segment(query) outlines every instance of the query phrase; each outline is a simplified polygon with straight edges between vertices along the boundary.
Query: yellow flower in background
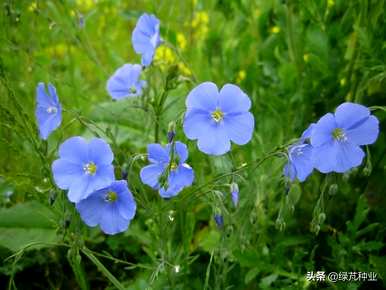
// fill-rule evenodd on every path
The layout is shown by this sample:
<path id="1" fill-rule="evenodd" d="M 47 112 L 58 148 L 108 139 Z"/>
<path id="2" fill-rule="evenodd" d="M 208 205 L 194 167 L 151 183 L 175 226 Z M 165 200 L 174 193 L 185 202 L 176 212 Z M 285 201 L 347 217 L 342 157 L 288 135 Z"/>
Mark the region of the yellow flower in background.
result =
<path id="1" fill-rule="evenodd" d="M 330 8 L 334 6 L 335 5 L 335 1 L 333 0 L 327 0 L 327 4 L 328 8 Z"/>
<path id="2" fill-rule="evenodd" d="M 76 5 L 79 9 L 83 11 L 87 11 L 93 8 L 97 2 L 97 0 L 76 0 Z"/>
<path id="3" fill-rule="evenodd" d="M 58 44 L 45 48 L 44 53 L 44 54 L 54 57 L 62 58 L 70 53 L 71 53 L 75 52 L 76 48 L 74 46 L 65 44 L 66 43 L 58 43 Z"/>
<path id="4" fill-rule="evenodd" d="M 346 85 L 346 78 L 342 78 L 341 80 L 340 78 L 340 86 L 342 87 Z"/>
<path id="5" fill-rule="evenodd" d="M 31 2 L 30 6 L 28 8 L 29 11 L 34 12 L 36 9 L 37 11 L 37 4 L 34 0 L 33 2 Z"/>
<path id="6" fill-rule="evenodd" d="M 193 75 L 192 74 L 191 70 L 183 63 L 181 62 L 178 63 L 178 68 L 182 75 L 189 76 Z"/>
<path id="7" fill-rule="evenodd" d="M 207 12 L 203 11 L 199 11 L 197 12 L 196 12 L 193 19 L 191 23 L 191 27 L 192 27 L 194 31 L 194 35 L 196 38 L 203 39 L 205 38 L 209 30 L 208 26 L 209 22 L 209 16 Z"/>
<path id="8" fill-rule="evenodd" d="M 278 34 L 281 30 L 279 26 L 274 26 L 270 28 L 270 32 L 273 34 Z"/>
<path id="9" fill-rule="evenodd" d="M 187 42 L 186 38 L 185 37 L 182 33 L 177 33 L 177 44 L 180 49 L 183 50 L 186 48 Z"/>
<path id="10" fill-rule="evenodd" d="M 306 64 L 309 60 L 309 55 L 310 54 L 306 53 L 303 55 L 303 59 L 305 63 L 306 61 Z"/>
<path id="11" fill-rule="evenodd" d="M 236 79 L 236 83 L 240 84 L 246 77 L 246 71 L 244 70 L 240 70 L 237 75 Z"/>
<path id="12" fill-rule="evenodd" d="M 176 56 L 172 49 L 164 45 L 160 45 L 156 50 L 154 58 L 154 62 L 160 66 L 162 70 L 166 68 L 166 66 L 173 64 L 176 60 Z"/>

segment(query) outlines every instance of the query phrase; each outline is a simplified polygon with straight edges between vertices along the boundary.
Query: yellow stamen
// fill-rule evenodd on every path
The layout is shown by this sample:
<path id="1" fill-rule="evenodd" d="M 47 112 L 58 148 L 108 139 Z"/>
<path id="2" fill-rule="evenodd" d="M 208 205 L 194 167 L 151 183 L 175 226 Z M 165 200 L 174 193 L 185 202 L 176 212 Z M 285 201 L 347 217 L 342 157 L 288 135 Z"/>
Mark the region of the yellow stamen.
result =
<path id="1" fill-rule="evenodd" d="M 224 114 L 221 110 L 217 109 L 211 114 L 212 118 L 216 121 L 214 122 L 219 122 L 223 119 L 224 115 Z"/>
<path id="2" fill-rule="evenodd" d="M 113 191 L 109 191 L 106 195 L 105 200 L 109 202 L 115 202 L 118 198 L 118 197 L 117 193 Z"/>
<path id="3" fill-rule="evenodd" d="M 85 165 L 84 165 L 83 169 L 85 173 L 91 175 L 95 175 L 97 168 L 97 167 L 94 162 L 90 162 Z"/>

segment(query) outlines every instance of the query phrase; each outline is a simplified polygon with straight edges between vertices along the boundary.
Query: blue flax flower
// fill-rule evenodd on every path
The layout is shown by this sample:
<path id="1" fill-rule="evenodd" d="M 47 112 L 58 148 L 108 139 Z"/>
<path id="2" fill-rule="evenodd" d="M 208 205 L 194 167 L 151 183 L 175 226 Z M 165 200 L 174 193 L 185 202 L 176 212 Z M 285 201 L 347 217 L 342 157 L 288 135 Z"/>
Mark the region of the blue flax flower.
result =
<path id="1" fill-rule="evenodd" d="M 187 110 L 185 117 L 183 128 L 186 135 L 189 139 L 197 139 L 198 148 L 204 153 L 214 155 L 221 155 L 229 151 L 231 146 L 230 140 L 239 145 L 243 145 L 249 142 L 252 137 L 254 126 L 254 117 L 249 111 L 251 104 L 249 97 L 237 86 L 232 84 L 225 84 L 219 93 L 217 86 L 211 82 L 204 82 L 193 89 L 189 94 L 186 101 Z"/>
<path id="2" fill-rule="evenodd" d="M 148 158 L 151 164 L 143 168 L 140 173 L 140 176 L 143 183 L 148 185 L 154 189 L 158 190 L 162 198 L 170 198 L 177 195 L 183 188 L 191 185 L 194 179 L 194 173 L 191 167 L 185 163 L 188 157 L 188 151 L 186 145 L 178 141 L 174 142 L 176 143 L 168 144 L 164 148 L 159 144 L 148 144 Z M 173 152 L 170 148 L 174 147 Z"/>
<path id="3" fill-rule="evenodd" d="M 141 55 L 142 57 L 141 61 L 143 66 L 148 66 L 151 64 L 156 48 L 161 44 L 160 35 L 160 21 L 155 16 L 144 13 L 139 19 L 133 31 L 132 36 L 132 42 L 135 52 Z"/>
<path id="4" fill-rule="evenodd" d="M 313 169 L 312 160 L 311 161 L 312 153 L 312 147 L 309 143 L 309 139 L 312 131 L 315 124 L 311 124 L 303 133 L 299 141 L 293 145 L 289 147 L 288 152 L 288 163 L 284 167 L 284 175 L 288 177 L 292 182 L 297 178 L 301 182 L 305 181 L 306 178 L 312 173 Z"/>
<path id="5" fill-rule="evenodd" d="M 53 131 L 60 126 L 62 118 L 62 109 L 55 88 L 52 84 L 48 84 L 48 93 L 46 90 L 44 83 L 40 82 L 37 86 L 36 91 L 36 98 L 37 102 L 36 109 L 35 113 L 38 124 L 40 136 L 42 139 L 46 140 L 51 133 Z"/>
<path id="6" fill-rule="evenodd" d="M 82 219 L 88 226 L 93 227 L 100 225 L 101 230 L 105 233 L 112 235 L 125 231 L 134 217 L 136 212 L 136 203 L 130 190 L 128 189 L 127 182 L 123 180 L 115 181 L 110 185 L 94 192 L 86 198 L 77 203 L 76 207 Z"/>
<path id="7" fill-rule="evenodd" d="M 342 173 L 360 165 L 365 155 L 360 146 L 374 143 L 378 137 L 379 131 L 379 121 L 375 116 L 371 115 L 369 109 L 362 105 L 346 102 L 337 107 L 335 114 L 329 113 L 325 115 L 317 122 L 312 131 L 311 138 L 311 144 L 313 147 L 312 159 L 314 167 L 323 173 L 334 172 Z"/>
<path id="8" fill-rule="evenodd" d="M 144 80 L 139 79 L 142 69 L 141 65 L 135 64 L 125 64 L 116 70 L 115 72 L 109 79 L 106 86 L 107 90 L 113 99 L 118 100 L 128 97 L 133 97 L 140 96 L 144 87 L 145 87 L 146 83 Z"/>
<path id="9" fill-rule="evenodd" d="M 98 138 L 94 138 L 87 142 L 83 137 L 72 137 L 63 142 L 59 149 L 59 154 L 60 158 L 54 161 L 52 165 L 53 177 L 58 187 L 62 189 L 68 189 L 68 197 L 71 202 L 77 202 L 88 197 L 93 192 L 109 185 L 114 181 L 114 169 L 112 165 L 113 155 L 111 148 L 103 139 Z"/>

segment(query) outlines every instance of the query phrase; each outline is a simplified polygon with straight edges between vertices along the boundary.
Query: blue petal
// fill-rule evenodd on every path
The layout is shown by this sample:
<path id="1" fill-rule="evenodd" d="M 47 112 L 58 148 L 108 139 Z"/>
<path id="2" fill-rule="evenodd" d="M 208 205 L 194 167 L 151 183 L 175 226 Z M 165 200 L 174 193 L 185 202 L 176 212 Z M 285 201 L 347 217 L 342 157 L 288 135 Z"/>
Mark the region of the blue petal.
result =
<path id="1" fill-rule="evenodd" d="M 355 167 L 359 166 L 362 162 L 365 155 L 363 151 L 360 147 L 355 145 L 348 142 L 344 142 L 340 143 L 338 142 L 335 143 L 340 145 L 339 146 L 337 151 L 338 153 L 336 157 L 337 159 L 337 165 L 335 169 L 336 172 L 338 172 L 342 173 L 347 171 Z"/>
<path id="2" fill-rule="evenodd" d="M 149 15 L 145 13 L 139 19 L 133 31 L 132 36 L 132 42 L 134 49 L 137 53 L 142 55 L 142 65 L 147 66 L 151 63 L 154 53 L 155 49 L 159 46 L 160 42 L 159 29 L 159 20 L 153 15 Z"/>
<path id="3" fill-rule="evenodd" d="M 362 162 L 364 155 L 364 153 L 360 147 L 352 144 L 348 142 L 344 142 L 332 141 L 334 142 L 327 143 L 322 146 L 313 149 L 312 158 L 313 163 L 315 168 L 324 173 L 334 172 L 343 173 L 351 169 L 351 168 L 359 166 Z"/>
<path id="4" fill-rule="evenodd" d="M 179 163 L 180 164 L 184 163 L 187 160 L 188 156 L 188 151 L 187 146 L 183 143 L 179 141 L 176 141 L 174 147 L 175 145 L 175 153 L 178 155 Z M 171 144 L 169 144 L 167 145 L 167 149 L 169 153 L 170 156 L 170 150 Z"/>
<path id="5" fill-rule="evenodd" d="M 48 91 L 54 104 L 57 105 L 59 104 L 59 101 L 58 96 L 56 90 L 56 89 L 50 82 L 48 85 Z"/>
<path id="6" fill-rule="evenodd" d="M 88 146 L 89 150 L 89 159 L 95 163 L 98 166 L 111 164 L 114 158 L 113 153 L 108 143 L 106 143 L 103 139 L 99 138 L 95 138 L 91 139 Z"/>
<path id="7" fill-rule="evenodd" d="M 88 225 L 88 226 L 93 227 L 99 224 L 100 223 L 101 215 L 103 211 L 103 209 L 106 205 L 106 203 L 101 195 L 101 192 L 95 192 L 87 198 L 82 200 L 76 204 L 76 208 L 80 215 L 82 220 Z"/>
<path id="8" fill-rule="evenodd" d="M 313 128 L 311 135 L 311 143 L 313 147 L 324 145 L 322 144 L 328 143 L 333 141 L 333 137 L 332 134 L 333 130 L 337 127 L 334 116 L 330 113 L 328 113 L 321 117 L 320 119 L 315 125 Z"/>
<path id="9" fill-rule="evenodd" d="M 76 163 L 73 163 L 69 161 L 62 159 L 58 159 L 53 162 L 52 167 L 53 176 L 56 184 L 59 188 L 64 189 L 68 189 L 75 180 L 80 178 L 84 174 L 82 166 Z"/>
<path id="10" fill-rule="evenodd" d="M 284 165 L 283 172 L 284 176 L 288 177 L 291 181 L 294 181 L 296 177 L 296 169 L 292 162 L 289 161 L 285 166 Z"/>
<path id="11" fill-rule="evenodd" d="M 136 204 L 133 196 L 129 189 L 128 190 L 127 182 L 123 180 L 119 180 L 121 181 L 116 181 L 111 185 L 111 189 L 117 193 L 118 194 L 118 198 L 116 202 L 119 213 L 123 218 L 130 220 L 134 218 L 136 211 Z"/>
<path id="12" fill-rule="evenodd" d="M 54 113 L 49 113 L 44 109 L 40 108 L 42 107 L 38 107 L 36 111 L 36 117 L 38 121 L 39 129 L 39 133 L 40 137 L 44 140 L 46 140 L 51 133 L 57 128 L 60 126 L 61 122 L 61 111 L 59 111 L 53 114 Z"/>
<path id="13" fill-rule="evenodd" d="M 246 112 L 250 109 L 251 105 L 251 101 L 247 95 L 237 86 L 232 84 L 224 85 L 219 94 L 219 106 L 223 112 L 228 113 L 235 113 Z"/>
<path id="14" fill-rule="evenodd" d="M 89 178 L 89 185 L 88 192 L 84 192 L 86 197 L 94 191 L 107 187 L 115 180 L 114 169 L 113 165 L 109 164 L 110 165 L 97 165 L 97 167 L 95 175 L 91 175 Z"/>
<path id="15" fill-rule="evenodd" d="M 43 82 L 39 82 L 36 89 L 36 95 L 37 105 L 42 107 L 47 108 L 54 105 L 54 103 L 51 97 L 47 94 L 45 85 Z"/>
<path id="16" fill-rule="evenodd" d="M 209 112 L 211 113 L 217 109 L 219 102 L 219 94 L 217 86 L 211 82 L 204 82 L 197 86 L 192 90 L 190 92 L 187 97 L 186 101 L 186 105 L 188 109 L 197 109 Z"/>
<path id="17" fill-rule="evenodd" d="M 296 170 L 296 176 L 300 182 L 301 182 L 305 181 L 307 177 L 311 174 L 313 170 L 312 155 L 312 146 L 308 145 L 306 145 L 302 147 L 302 154 L 298 156 L 293 156 L 292 159 L 292 163 L 294 166 Z"/>
<path id="18" fill-rule="evenodd" d="M 369 116 L 366 120 L 358 126 L 346 131 L 346 134 L 349 141 L 354 144 L 359 145 L 366 145 L 374 143 L 377 140 L 379 132 L 379 123 L 378 119 L 374 116 Z"/>
<path id="19" fill-rule="evenodd" d="M 140 173 L 140 177 L 143 183 L 146 184 L 155 189 L 159 187 L 159 179 L 164 170 L 164 166 L 161 164 L 152 164 L 142 168 L 142 169 Z"/>
<path id="20" fill-rule="evenodd" d="M 183 164 L 179 166 L 178 167 L 178 168 L 170 173 L 168 183 L 169 181 L 169 186 L 174 187 L 183 187 L 190 186 L 192 183 L 194 179 L 194 173 L 191 167 L 187 164 Z"/>
<path id="21" fill-rule="evenodd" d="M 115 73 L 110 77 L 107 83 L 107 90 L 113 99 L 121 99 L 127 97 L 134 96 L 138 96 L 138 91 L 134 94 L 130 92 L 132 87 L 138 88 L 139 79 L 142 69 L 140 65 L 136 64 L 132 65 L 133 64 L 126 64 L 121 67 L 117 69 Z"/>
<path id="22" fill-rule="evenodd" d="M 350 129 L 364 120 L 365 120 L 369 117 L 370 113 L 369 109 L 364 106 L 358 104 L 352 103 L 347 102 L 342 104 L 338 106 L 335 112 L 335 119 L 337 124 L 339 128 Z"/>
<path id="23" fill-rule="evenodd" d="M 150 50 L 142 54 L 141 63 L 142 65 L 146 67 L 150 65 L 153 59 L 154 54 L 154 50 L 152 49 L 148 49 Z"/>
<path id="24" fill-rule="evenodd" d="M 162 198 L 170 198 L 175 196 L 180 192 L 181 192 L 183 188 L 182 187 L 174 186 L 170 186 L 166 189 L 162 188 L 160 188 L 159 193 Z"/>
<path id="25" fill-rule="evenodd" d="M 72 202 L 76 203 L 80 201 L 90 195 L 93 191 L 90 192 L 89 187 L 89 183 L 90 183 L 88 175 L 83 175 L 75 180 L 74 179 L 69 188 L 68 195 L 68 199 Z"/>
<path id="26" fill-rule="evenodd" d="M 301 138 L 300 137 L 301 142 L 303 142 L 307 139 L 311 138 L 311 135 L 315 125 L 315 123 L 311 123 L 307 129 L 302 133 Z"/>
<path id="27" fill-rule="evenodd" d="M 150 162 L 155 163 L 161 162 L 162 163 L 168 163 L 170 158 L 169 159 L 169 154 L 167 149 L 161 146 L 160 144 L 155 143 L 153 144 L 148 144 L 147 148 L 148 154 L 148 158 Z"/>
<path id="28" fill-rule="evenodd" d="M 131 220 L 126 219 L 119 214 L 119 212 L 118 207 L 114 204 L 107 204 L 102 210 L 101 216 L 100 219 L 100 227 L 103 232 L 107 234 L 113 235 L 118 233 L 123 232 L 128 228 L 130 221 Z"/>
<path id="29" fill-rule="evenodd" d="M 203 152 L 210 155 L 220 155 L 224 154 L 229 151 L 231 146 L 229 137 L 228 136 L 227 131 L 225 127 L 223 122 L 217 123 L 219 124 L 214 123 L 198 140 L 198 148 Z"/>
<path id="30" fill-rule="evenodd" d="M 190 109 L 185 115 L 185 120 L 184 118 L 183 128 L 184 132 L 187 137 L 188 138 L 192 140 L 197 139 L 202 137 L 200 136 L 205 136 L 207 131 L 211 129 L 211 124 L 214 122 L 211 117 L 209 113 L 205 111 L 193 109 Z"/>
<path id="31" fill-rule="evenodd" d="M 39 134 L 42 139 L 46 140 L 51 133 L 53 131 L 60 126 L 61 122 L 61 106 L 58 99 L 55 88 L 50 84 L 48 86 L 49 94 L 47 94 L 44 83 L 39 83 L 36 89 L 36 95 L 37 103 L 35 113 L 39 129 Z M 49 113 L 47 110 L 52 107 L 57 111 Z"/>
<path id="32" fill-rule="evenodd" d="M 254 124 L 254 119 L 253 115 L 249 112 L 244 112 L 246 113 L 226 115 L 223 120 L 225 128 L 229 138 L 235 143 L 239 145 L 243 145 L 247 143 L 251 140 L 253 134 Z"/>
<path id="33" fill-rule="evenodd" d="M 76 163 L 82 164 L 89 162 L 89 157 L 88 155 L 89 153 L 87 141 L 83 138 L 79 136 L 75 136 L 77 137 L 72 137 L 68 139 L 60 145 L 59 150 L 59 156 L 64 159 Z"/>

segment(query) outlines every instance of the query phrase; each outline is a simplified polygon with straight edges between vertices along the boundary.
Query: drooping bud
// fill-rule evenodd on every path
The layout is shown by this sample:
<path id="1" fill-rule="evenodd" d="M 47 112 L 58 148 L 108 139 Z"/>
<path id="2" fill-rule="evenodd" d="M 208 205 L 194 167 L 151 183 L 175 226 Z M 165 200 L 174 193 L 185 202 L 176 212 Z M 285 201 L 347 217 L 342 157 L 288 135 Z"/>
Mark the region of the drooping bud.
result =
<path id="1" fill-rule="evenodd" d="M 49 199 L 48 201 L 50 206 L 52 206 L 54 203 L 56 199 L 57 195 L 55 190 L 51 190 L 49 194 Z"/>
<path id="2" fill-rule="evenodd" d="M 235 207 L 237 207 L 239 199 L 239 188 L 237 183 L 233 182 L 232 182 L 230 186 L 231 195 L 232 201 Z"/>
<path id="3" fill-rule="evenodd" d="M 336 194 L 338 190 L 338 185 L 334 183 L 335 184 L 331 184 L 328 191 L 328 194 L 332 196 Z"/>
<path id="4" fill-rule="evenodd" d="M 176 125 L 174 121 L 173 121 L 169 123 L 168 127 L 168 131 L 167 135 L 168 143 L 171 143 L 172 142 L 174 138 L 176 133 L 175 131 Z"/>
<path id="5" fill-rule="evenodd" d="M 121 172 L 121 179 L 123 180 L 127 180 L 128 174 L 128 172 L 124 167 Z"/>
<path id="6" fill-rule="evenodd" d="M 319 214 L 318 219 L 319 224 L 323 224 L 326 218 L 326 214 L 322 212 L 322 213 Z"/>
<path id="7" fill-rule="evenodd" d="M 222 228 L 224 224 L 223 216 L 220 214 L 215 214 L 214 217 L 214 219 L 216 223 L 218 228 Z"/>

